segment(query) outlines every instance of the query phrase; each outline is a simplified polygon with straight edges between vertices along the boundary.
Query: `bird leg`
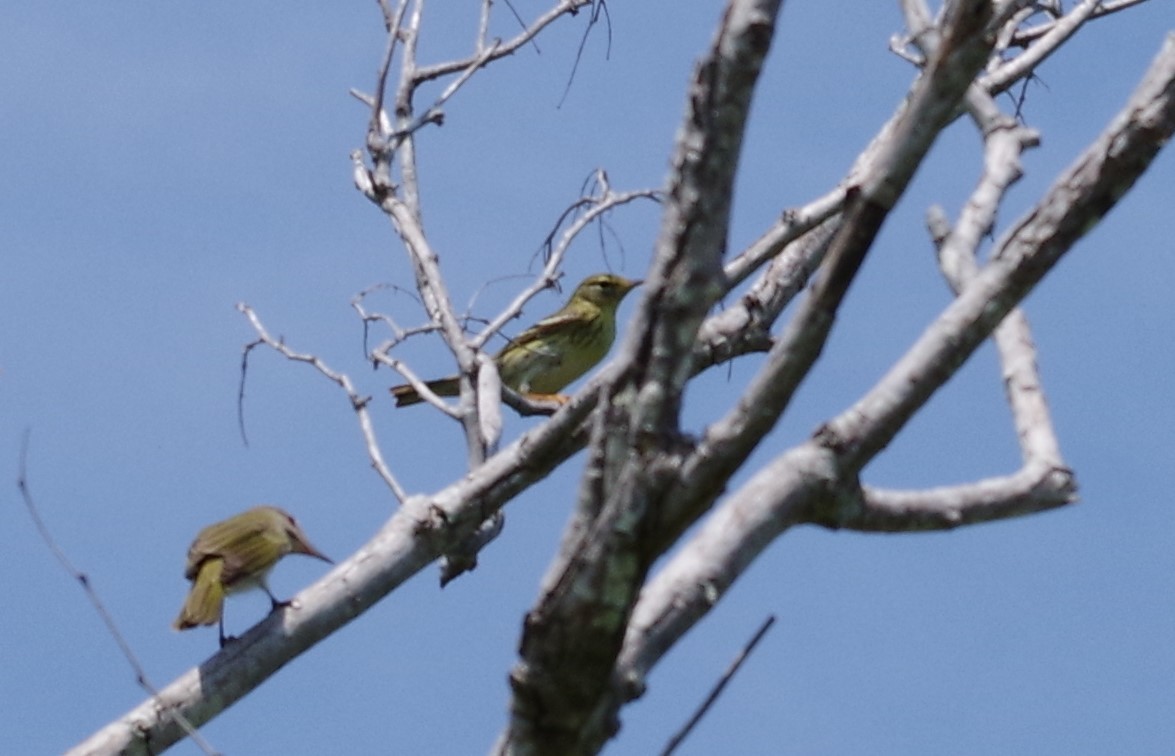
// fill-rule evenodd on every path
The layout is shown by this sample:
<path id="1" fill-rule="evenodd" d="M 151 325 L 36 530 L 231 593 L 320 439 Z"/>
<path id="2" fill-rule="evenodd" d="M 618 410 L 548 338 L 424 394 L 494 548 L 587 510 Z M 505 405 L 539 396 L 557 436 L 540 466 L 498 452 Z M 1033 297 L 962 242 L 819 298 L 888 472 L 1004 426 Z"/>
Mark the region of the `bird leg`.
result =
<path id="1" fill-rule="evenodd" d="M 292 605 L 292 601 L 289 600 L 285 601 L 279 601 L 270 590 L 267 585 L 262 584 L 261 586 L 271 601 L 271 613 L 277 611 L 278 609 L 288 607 Z"/>
<path id="2" fill-rule="evenodd" d="M 219 641 L 219 647 L 222 648 L 228 643 L 236 640 L 236 636 L 226 636 L 223 627 L 223 610 L 218 623 Z"/>

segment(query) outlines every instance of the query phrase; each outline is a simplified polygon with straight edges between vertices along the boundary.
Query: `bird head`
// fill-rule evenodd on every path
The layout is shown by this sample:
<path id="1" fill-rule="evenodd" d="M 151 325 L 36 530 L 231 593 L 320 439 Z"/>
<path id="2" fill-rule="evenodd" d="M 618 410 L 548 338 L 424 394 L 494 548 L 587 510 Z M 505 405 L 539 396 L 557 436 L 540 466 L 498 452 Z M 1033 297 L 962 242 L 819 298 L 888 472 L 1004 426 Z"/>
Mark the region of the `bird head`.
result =
<path id="1" fill-rule="evenodd" d="M 621 276 L 610 274 L 596 274 L 585 279 L 580 283 L 571 297 L 571 301 L 587 302 L 600 307 L 610 307 L 615 308 L 623 299 L 627 293 L 640 284 L 641 280 L 628 279 Z"/>
<path id="2" fill-rule="evenodd" d="M 308 555 L 333 564 L 332 560 L 319 551 L 312 545 L 294 517 L 283 510 L 273 507 L 280 515 L 282 528 L 290 543 L 290 552 Z"/>

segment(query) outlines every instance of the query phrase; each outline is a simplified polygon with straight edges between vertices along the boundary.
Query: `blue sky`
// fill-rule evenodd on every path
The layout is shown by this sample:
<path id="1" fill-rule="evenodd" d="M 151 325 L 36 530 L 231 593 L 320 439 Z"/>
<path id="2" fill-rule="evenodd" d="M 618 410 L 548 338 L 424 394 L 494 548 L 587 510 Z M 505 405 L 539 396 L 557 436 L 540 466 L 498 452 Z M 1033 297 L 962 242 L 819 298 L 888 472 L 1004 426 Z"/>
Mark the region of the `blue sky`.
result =
<path id="1" fill-rule="evenodd" d="M 245 300 L 296 349 L 315 352 L 378 397 L 394 379 L 363 362 L 362 331 L 347 300 L 369 284 L 411 282 L 405 257 L 386 219 L 352 188 L 348 152 L 362 145 L 367 113 L 346 91 L 371 88 L 384 37 L 376 3 L 296 4 L 279 12 L 227 3 L 59 3 L 7 8 L 0 40 L 0 475 L 11 482 L 0 496 L 0 645 L 6 656 L 0 680 L 0 753 L 59 752 L 144 698 L 92 608 L 39 541 L 15 491 L 20 433 L 31 427 L 30 481 L 42 515 L 71 559 L 88 574 L 155 682 L 162 685 L 216 650 L 215 631 L 171 632 L 184 593 L 183 554 L 199 527 L 263 501 L 296 513 L 317 546 L 338 560 L 356 549 L 396 506 L 368 465 L 345 397 L 310 369 L 258 351 L 250 369 L 246 413 L 251 445 L 241 445 L 235 409 L 241 347 L 254 336 L 233 305 Z M 1175 527 L 1168 478 L 1175 442 L 1175 402 L 1171 402 L 1175 161 L 1170 150 L 1026 302 L 1063 451 L 1078 477 L 1082 503 L 1054 513 L 940 534 L 877 537 L 800 528 L 783 536 L 651 676 L 647 695 L 623 712 L 623 732 L 607 752 L 644 755 L 661 747 L 768 613 L 779 621 L 681 753 L 1156 754 L 1175 751 Z M 690 69 L 710 38 L 719 3 L 613 3 L 610 57 L 602 28 L 592 33 L 566 104 L 558 107 L 586 17 L 562 23 L 528 49 L 479 74 L 447 107 L 445 125 L 420 135 L 425 218 L 456 300 L 490 315 L 522 286 L 544 235 L 593 169 L 603 167 L 618 190 L 662 185 Z M 485 753 L 503 724 L 520 625 L 570 512 L 578 467 L 575 461 L 509 506 L 506 533 L 483 554 L 480 569 L 440 591 L 432 568 L 287 668 L 203 730 L 215 747 L 230 754 L 357 752 Z M 885 48 L 901 21 L 895 3 L 788 3 L 754 109 L 736 195 L 730 249 L 741 249 L 779 214 L 830 189 L 903 96 L 913 72 Z M 872 251 L 815 374 L 747 470 L 803 437 L 870 386 L 948 300 L 921 222 L 927 205 L 941 202 L 953 217 L 977 175 L 979 139 L 963 122 L 946 132 Z M 1175 20 L 1168 3 L 1155 2 L 1091 25 L 1030 86 L 1025 114 L 1044 137 L 1000 217 L 1011 223 L 1120 108 Z M 1019 462 L 992 349 L 985 347 L 865 473 L 867 483 L 906 487 L 948 484 L 1011 471 Z M 389 399 L 374 412 L 388 461 L 410 491 L 434 491 L 462 472 L 464 448 L 455 426 L 424 407 L 394 412 Z M 605 252 L 585 237 L 565 266 L 569 282 L 603 269 L 642 276 L 659 221 L 651 204 L 615 214 Z M 699 379 L 687 395 L 685 424 L 695 431 L 728 406 L 756 366 L 752 359 Z M 463 51 L 475 28 L 459 9 L 432 2 L 421 53 L 430 60 Z M 324 573 L 320 562 L 290 558 L 274 573 L 274 591 L 287 596 Z M 441 343 L 420 338 L 402 351 L 422 375 L 450 372 Z M 231 601 L 226 622 L 237 633 L 265 614 L 261 595 Z M 423 320 L 410 297 L 385 293 L 377 304 L 409 325 Z M 562 295 L 544 294 L 526 308 L 527 321 L 557 309 Z M 508 436 L 539 422 L 510 418 Z M 498 34 L 514 31 L 499 5 Z M 525 16 L 544 4 L 514 0 Z"/>

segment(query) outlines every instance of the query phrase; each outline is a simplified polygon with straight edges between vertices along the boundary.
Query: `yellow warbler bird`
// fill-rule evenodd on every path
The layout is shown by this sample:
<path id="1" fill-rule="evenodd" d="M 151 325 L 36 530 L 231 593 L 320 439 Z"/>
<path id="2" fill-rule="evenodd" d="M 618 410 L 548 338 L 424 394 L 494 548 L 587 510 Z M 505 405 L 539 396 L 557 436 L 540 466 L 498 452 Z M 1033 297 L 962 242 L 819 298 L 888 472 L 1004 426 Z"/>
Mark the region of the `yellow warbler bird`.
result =
<path id="1" fill-rule="evenodd" d="M 294 518 L 279 507 L 261 505 L 202 529 L 189 549 L 185 573 L 192 586 L 182 609 L 172 626 L 178 630 L 219 623 L 219 640 L 222 648 L 227 640 L 223 627 L 223 602 L 226 595 L 253 588 L 263 589 L 271 600 L 273 610 L 288 604 L 276 599 L 268 587 L 266 580 L 269 572 L 280 559 L 290 553 L 305 554 L 333 563 L 330 559 L 313 547 Z"/>
<path id="2" fill-rule="evenodd" d="M 610 274 L 596 274 L 582 281 L 563 308 L 524 331 L 496 355 L 495 361 L 503 384 L 522 394 L 536 398 L 566 401 L 558 392 L 590 370 L 607 354 L 614 340 L 616 310 L 626 294 L 642 282 Z M 406 384 L 391 388 L 397 406 L 406 406 L 424 401 L 415 389 Z M 439 396 L 456 396 L 459 392 L 457 376 L 427 382 L 427 386 Z"/>

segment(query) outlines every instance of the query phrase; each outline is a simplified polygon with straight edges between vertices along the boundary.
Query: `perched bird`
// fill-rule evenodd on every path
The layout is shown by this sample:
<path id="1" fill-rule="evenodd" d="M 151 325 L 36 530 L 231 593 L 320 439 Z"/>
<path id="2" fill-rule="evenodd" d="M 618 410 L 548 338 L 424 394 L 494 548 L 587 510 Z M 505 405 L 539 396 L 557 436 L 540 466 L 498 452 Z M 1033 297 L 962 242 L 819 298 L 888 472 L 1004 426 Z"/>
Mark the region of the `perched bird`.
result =
<path id="1" fill-rule="evenodd" d="M 178 630 L 219 623 L 219 640 L 222 648 L 227 641 L 223 627 L 223 602 L 226 595 L 253 588 L 262 588 L 270 598 L 273 610 L 288 604 L 277 600 L 267 586 L 267 574 L 281 558 L 290 553 L 306 554 L 333 564 L 330 559 L 313 547 L 294 518 L 277 506 L 261 505 L 202 529 L 189 549 L 184 576 L 193 583 L 182 610 L 172 626 Z"/>
<path id="2" fill-rule="evenodd" d="M 557 312 L 541 320 L 512 340 L 494 358 L 503 384 L 522 394 L 541 399 L 566 400 L 557 393 L 595 366 L 608 352 L 614 339 L 616 309 L 627 293 L 642 282 L 610 274 L 596 274 L 582 281 L 564 306 Z M 424 401 L 415 389 L 406 384 L 390 388 L 398 406 L 407 406 Z M 440 396 L 455 396 L 459 393 L 457 376 L 427 382 L 427 387 Z"/>

